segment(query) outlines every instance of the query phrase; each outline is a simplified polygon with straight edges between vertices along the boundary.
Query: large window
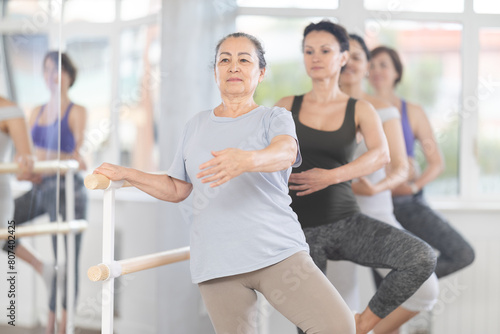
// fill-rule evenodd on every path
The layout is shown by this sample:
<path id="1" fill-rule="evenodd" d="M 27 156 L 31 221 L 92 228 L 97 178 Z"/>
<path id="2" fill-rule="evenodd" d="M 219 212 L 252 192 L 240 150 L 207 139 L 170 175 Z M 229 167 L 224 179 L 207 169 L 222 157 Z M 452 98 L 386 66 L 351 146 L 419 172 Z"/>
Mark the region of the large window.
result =
<path id="1" fill-rule="evenodd" d="M 431 0 L 407 1 L 381 0 L 364 0 L 365 7 L 370 10 L 386 11 L 391 12 L 399 11 L 416 12 L 432 12 L 455 13 L 462 12 L 464 9 L 464 0 L 443 0 L 439 1 Z"/>
<path id="2" fill-rule="evenodd" d="M 255 98 L 257 103 L 269 106 L 273 105 L 281 98 L 285 96 L 306 93 L 311 87 L 310 80 L 306 74 L 303 64 L 303 57 L 301 47 L 301 42 L 302 31 L 305 26 L 312 21 L 319 20 L 316 18 L 280 18 L 261 16 L 238 16 L 236 24 L 237 30 L 246 32 L 258 37 L 261 41 L 266 52 L 265 56 L 268 66 L 265 79 L 259 86 L 256 92 Z"/>
<path id="3" fill-rule="evenodd" d="M 12 98 L 15 98 L 18 105 L 24 110 L 26 115 L 29 115 L 33 108 L 47 101 L 49 97 L 49 92 L 45 84 L 43 76 L 43 60 L 46 53 L 49 49 L 49 41 L 48 34 L 42 33 L 30 35 L 18 34 L 7 35 L 4 39 L 5 53 L 6 61 L 8 68 L 12 93 Z"/>
<path id="4" fill-rule="evenodd" d="M 479 192 L 486 194 L 500 194 L 500 114 L 499 110 L 500 102 L 500 69 L 498 65 L 500 61 L 500 29 L 496 29 L 481 29 L 480 35 L 479 72 L 477 94 L 470 99 L 472 103 L 477 102 L 479 109 L 479 128 L 476 145 L 476 153 L 480 169 L 480 173 Z"/>
<path id="5" fill-rule="evenodd" d="M 411 102 L 422 106 L 431 121 L 439 146 L 444 156 L 446 168 L 439 178 L 426 187 L 426 193 L 433 195 L 457 195 L 459 186 L 458 177 L 459 155 L 458 142 L 460 121 L 455 111 L 460 102 L 461 84 L 461 58 L 460 54 L 462 29 L 459 24 L 414 22 L 404 21 L 392 21 L 389 27 L 382 28 L 378 34 L 374 35 L 370 34 L 368 28 L 374 24 L 370 20 L 367 24 L 366 40 L 370 49 L 380 45 L 386 45 L 396 49 L 401 57 L 404 68 L 402 82 L 398 85 L 397 92 L 401 97 Z M 417 152 L 417 158 L 423 169 L 425 166 L 423 154 L 420 148 Z"/>
<path id="6" fill-rule="evenodd" d="M 500 14 L 500 2 L 495 0 L 474 0 L 474 9 L 477 13 L 494 14 Z"/>
<path id="7" fill-rule="evenodd" d="M 402 97 L 423 107 L 430 120 L 445 160 L 446 168 L 439 178 L 426 187 L 427 194 L 434 198 L 475 200 L 485 195 L 500 197 L 498 154 L 498 108 L 500 96 L 498 65 L 500 58 L 499 44 L 500 36 L 498 15 L 490 15 L 499 11 L 498 1 L 485 0 L 405 1 L 377 0 L 365 0 L 360 3 L 341 1 L 325 2 L 321 5 L 313 1 L 301 2 L 300 7 L 305 10 L 297 10 L 298 4 L 292 1 L 268 1 L 262 2 L 238 0 L 239 10 L 237 28 L 254 34 L 262 40 L 266 49 L 269 67 L 267 77 L 257 90 L 256 101 L 270 106 L 281 97 L 307 91 L 310 83 L 303 69 L 300 45 L 302 30 L 312 18 L 334 17 L 351 32 L 364 35 L 370 48 L 383 44 L 396 48 L 401 55 L 405 68 L 403 80 L 397 91 Z M 474 95 L 474 91 L 490 93 L 482 95 L 470 111 L 470 117 L 465 118 L 462 111 L 468 95 Z M 480 38 L 480 50 L 479 59 L 475 58 L 475 52 L 469 46 L 475 44 Z M 423 155 L 417 151 L 419 159 L 423 164 Z M 479 75 L 476 89 L 475 76 Z M 485 15 L 475 13 L 490 13 Z"/>
<path id="8" fill-rule="evenodd" d="M 73 60 L 78 69 L 78 77 L 69 93 L 71 98 L 74 102 L 84 106 L 87 110 L 88 115 L 86 137 L 81 149 L 81 153 L 84 157 L 89 167 L 96 166 L 106 159 L 103 150 L 110 135 L 111 128 L 110 123 L 111 85 L 111 56 L 109 39 L 105 37 L 75 37 L 68 38 L 66 43 L 67 47 L 67 53 Z"/>
<path id="9" fill-rule="evenodd" d="M 264 7 L 287 8 L 307 8 L 330 9 L 334 9 L 338 7 L 338 0 L 310 0 L 306 1 L 300 0 L 237 0 L 237 4 L 240 6 L 255 7 Z"/>
<path id="10" fill-rule="evenodd" d="M 158 112 L 158 100 L 161 77 L 159 67 L 160 54 L 159 25 L 153 25 L 123 30 L 121 37 L 120 64 L 120 79 L 119 94 L 121 102 L 120 107 L 120 128 L 121 158 L 122 164 L 133 166 L 142 170 L 153 170 L 158 168 L 158 152 L 156 143 L 156 134 L 155 119 Z"/>

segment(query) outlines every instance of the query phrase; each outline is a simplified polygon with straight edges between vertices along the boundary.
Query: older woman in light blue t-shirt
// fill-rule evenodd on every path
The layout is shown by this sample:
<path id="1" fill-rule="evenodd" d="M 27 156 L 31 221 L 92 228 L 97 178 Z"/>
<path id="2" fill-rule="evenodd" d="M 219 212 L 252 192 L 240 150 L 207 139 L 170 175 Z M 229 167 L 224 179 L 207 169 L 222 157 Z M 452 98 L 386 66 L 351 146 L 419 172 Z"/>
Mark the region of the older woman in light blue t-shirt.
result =
<path id="1" fill-rule="evenodd" d="M 308 246 L 296 215 L 289 206 L 288 181 L 292 166 L 298 166 L 301 161 L 292 115 L 286 109 L 277 107 L 269 108 L 257 105 L 253 98 L 256 87 L 264 78 L 266 62 L 261 44 L 255 37 L 242 33 L 234 33 L 223 38 L 216 47 L 214 70 L 222 101 L 216 108 L 196 114 L 186 125 L 174 160 L 166 175 L 153 175 L 129 168 L 108 164 L 101 165 L 94 171 L 114 180 L 126 180 L 139 189 L 159 199 L 171 202 L 181 202 L 193 192 L 193 203 L 202 203 L 208 199 L 204 194 L 210 193 L 209 203 L 194 207 L 190 239 L 192 281 L 198 285 L 215 329 L 217 333 L 257 333 L 256 312 L 257 291 L 261 292 L 276 309 L 306 333 L 355 333 L 354 317 L 336 290 L 316 266 L 308 253 Z"/>

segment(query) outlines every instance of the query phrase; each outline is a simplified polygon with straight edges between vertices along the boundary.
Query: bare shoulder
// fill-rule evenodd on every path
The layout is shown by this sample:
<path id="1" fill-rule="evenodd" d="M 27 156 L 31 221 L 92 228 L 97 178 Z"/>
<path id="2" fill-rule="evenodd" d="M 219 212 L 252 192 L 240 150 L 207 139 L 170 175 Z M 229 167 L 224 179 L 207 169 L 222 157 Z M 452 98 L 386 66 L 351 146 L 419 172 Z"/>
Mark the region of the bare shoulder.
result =
<path id="1" fill-rule="evenodd" d="M 86 113 L 87 110 L 86 109 L 84 106 L 76 104 L 74 104 L 72 108 L 72 109 L 78 113 Z"/>
<path id="2" fill-rule="evenodd" d="M 80 105 L 76 104 L 74 104 L 72 108 L 71 112 L 69 116 L 71 118 L 75 118 L 82 119 L 86 118 L 87 114 L 87 112 L 86 108 Z"/>
<path id="3" fill-rule="evenodd" d="M 428 118 L 424 110 L 420 105 L 413 103 L 408 103 L 407 101 L 407 108 L 408 116 L 410 120 L 410 122 L 420 123 L 422 121 L 428 120 Z"/>
<path id="4" fill-rule="evenodd" d="M 371 122 L 373 121 L 373 120 L 378 118 L 376 111 L 372 105 L 372 104 L 364 100 L 357 100 L 356 104 L 355 105 L 355 115 L 354 115 L 356 126 L 358 126 L 362 123 L 368 124 L 366 123 Z"/>
<path id="5" fill-rule="evenodd" d="M 375 109 L 381 109 L 393 107 L 393 105 L 387 101 L 383 99 L 368 94 L 364 94 L 363 99 L 370 103 Z"/>
<path id="6" fill-rule="evenodd" d="M 17 105 L 13 102 L 5 98 L 1 97 L 0 98 L 0 107 L 10 107 L 15 106 Z"/>
<path id="7" fill-rule="evenodd" d="M 29 114 L 29 124 L 32 125 L 34 124 L 35 120 L 38 116 L 43 106 L 41 105 L 32 109 Z"/>
<path id="8" fill-rule="evenodd" d="M 292 104 L 293 104 L 294 96 L 288 96 L 281 98 L 277 103 L 276 101 L 275 106 L 282 107 L 288 110 L 291 110 Z"/>
<path id="9" fill-rule="evenodd" d="M 359 112 L 364 114 L 368 113 L 372 113 L 375 112 L 374 106 L 369 102 L 365 100 L 357 100 L 355 107 L 356 114 L 360 113 Z"/>

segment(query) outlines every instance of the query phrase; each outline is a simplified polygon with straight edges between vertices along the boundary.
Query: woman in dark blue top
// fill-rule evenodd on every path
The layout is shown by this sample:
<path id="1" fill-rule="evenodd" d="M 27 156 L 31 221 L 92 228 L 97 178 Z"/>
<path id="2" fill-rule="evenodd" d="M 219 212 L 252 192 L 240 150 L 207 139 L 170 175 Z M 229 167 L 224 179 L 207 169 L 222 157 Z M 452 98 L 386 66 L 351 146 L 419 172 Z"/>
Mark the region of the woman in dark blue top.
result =
<path id="1" fill-rule="evenodd" d="M 399 229 L 361 214 L 349 181 L 376 171 L 389 161 L 389 154 L 380 119 L 372 106 L 365 101 L 352 99 L 341 91 L 338 84 L 341 68 L 347 63 L 349 55 L 349 38 L 344 28 L 328 21 L 322 21 L 305 27 L 303 48 L 306 70 L 312 81 L 313 89 L 302 96 L 290 96 L 282 99 L 276 104 L 292 111 L 296 126 L 303 161 L 301 166 L 293 171 L 290 180 L 292 207 L 297 214 L 310 247 L 311 256 L 321 270 L 326 271 L 327 260 L 346 260 L 370 267 L 380 267 L 392 269 L 370 301 L 368 306 L 362 313 L 355 316 L 357 334 L 367 333 L 375 327 L 376 333 L 386 333 L 400 325 L 399 319 L 387 316 L 415 292 L 432 273 L 435 265 L 435 255 L 432 249 L 422 241 Z M 352 161 L 358 132 L 363 135 L 368 151 L 357 159 Z"/>

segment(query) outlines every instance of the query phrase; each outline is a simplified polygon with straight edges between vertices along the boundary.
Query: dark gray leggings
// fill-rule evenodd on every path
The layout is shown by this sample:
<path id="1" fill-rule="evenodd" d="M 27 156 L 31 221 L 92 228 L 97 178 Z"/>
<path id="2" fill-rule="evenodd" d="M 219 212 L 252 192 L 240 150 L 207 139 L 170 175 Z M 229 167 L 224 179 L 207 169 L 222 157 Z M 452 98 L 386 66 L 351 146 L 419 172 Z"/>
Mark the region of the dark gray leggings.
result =
<path id="1" fill-rule="evenodd" d="M 413 196 L 401 196 L 393 198 L 394 208 L 394 213 L 397 219 L 404 228 L 423 240 L 431 246 L 439 251 L 435 272 L 438 278 L 451 274 L 471 264 L 474 260 L 474 250 L 466 240 L 442 217 L 436 212 L 430 208 L 424 199 L 423 192 L 420 192 Z"/>
<path id="2" fill-rule="evenodd" d="M 45 177 L 40 184 L 34 184 L 32 189 L 15 200 L 15 208 L 14 219 L 17 225 L 25 223 L 35 218 L 44 214 L 48 214 L 51 222 L 57 221 L 56 201 L 57 187 L 57 178 L 54 174 L 53 176 Z M 86 191 L 83 181 L 83 178 L 79 175 L 75 175 L 74 179 L 75 211 L 75 219 L 86 219 L 87 198 Z M 81 240 L 81 233 L 75 234 L 75 249 L 76 253 L 75 270 L 75 295 L 78 291 L 79 275 L 79 255 Z M 59 212 L 65 221 L 66 220 L 65 191 L 65 177 L 62 175 L 59 185 L 60 198 L 59 207 Z M 54 276 L 52 284 L 49 306 L 51 311 L 55 311 L 56 307 L 56 280 Z M 57 238 L 54 234 L 52 238 L 54 253 L 56 257 L 57 249 Z M 66 293 L 64 293 L 63 300 L 63 308 L 66 308 Z M 16 245 L 19 245 L 20 240 L 16 238 Z M 4 250 L 7 248 L 5 243 Z"/>
<path id="3" fill-rule="evenodd" d="M 376 268 L 388 268 L 393 270 L 384 279 L 369 303 L 369 307 L 377 316 L 384 318 L 415 293 L 420 286 L 428 279 L 435 269 L 436 261 L 436 255 L 433 249 L 423 241 L 407 232 L 396 228 L 362 214 L 356 214 L 350 217 L 325 225 L 303 229 L 310 248 L 310 254 L 317 266 L 325 273 L 327 266 L 327 260 L 347 260 L 364 266 Z"/>

